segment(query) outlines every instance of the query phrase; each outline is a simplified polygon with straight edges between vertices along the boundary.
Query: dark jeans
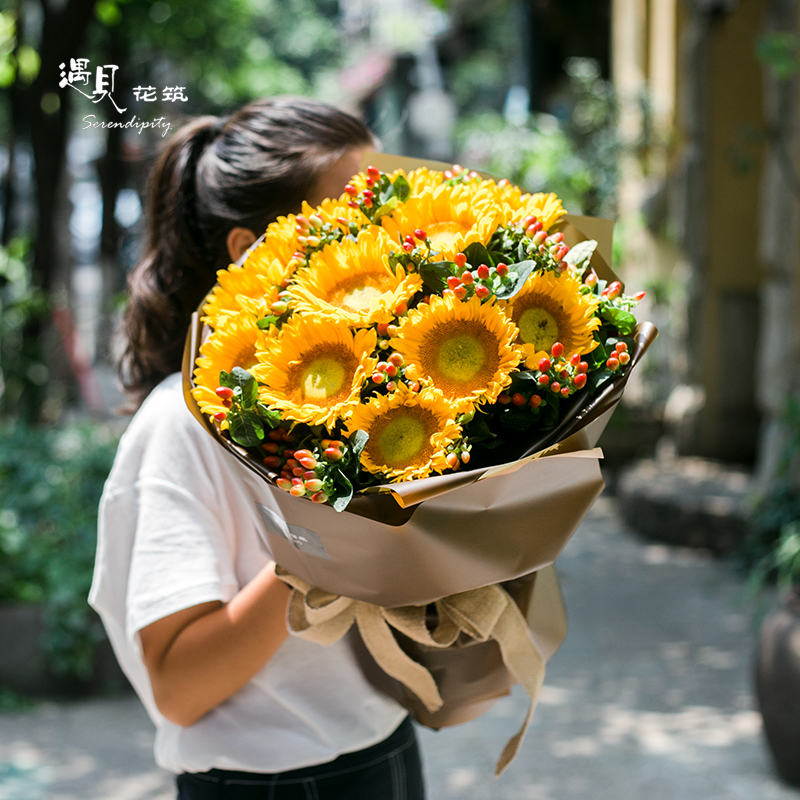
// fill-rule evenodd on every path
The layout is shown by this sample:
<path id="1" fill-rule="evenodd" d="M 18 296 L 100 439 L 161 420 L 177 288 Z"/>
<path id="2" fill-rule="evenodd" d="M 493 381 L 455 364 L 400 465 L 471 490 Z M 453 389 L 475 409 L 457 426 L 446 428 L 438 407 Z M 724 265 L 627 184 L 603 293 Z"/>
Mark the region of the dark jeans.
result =
<path id="1" fill-rule="evenodd" d="M 254 773 L 213 769 L 204 773 L 185 773 L 177 776 L 178 800 L 424 800 L 425 796 L 419 749 L 413 727 L 408 717 L 386 740 L 360 751 L 345 754 L 326 764 L 279 773 Z"/>

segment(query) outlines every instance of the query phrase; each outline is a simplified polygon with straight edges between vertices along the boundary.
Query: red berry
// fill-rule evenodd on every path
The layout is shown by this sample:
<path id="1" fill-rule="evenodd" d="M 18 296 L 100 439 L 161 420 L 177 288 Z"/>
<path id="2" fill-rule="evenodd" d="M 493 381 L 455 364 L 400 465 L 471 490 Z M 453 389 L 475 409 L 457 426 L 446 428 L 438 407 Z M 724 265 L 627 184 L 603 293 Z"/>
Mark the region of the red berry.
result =
<path id="1" fill-rule="evenodd" d="M 541 385 L 545 386 L 549 383 L 550 379 L 548 375 L 544 374 L 541 374 L 537 379 L 538 383 Z"/>
<path id="2" fill-rule="evenodd" d="M 272 454 L 276 454 L 279 448 L 278 443 L 269 441 L 261 446 L 267 453 Z"/>
<path id="3" fill-rule="evenodd" d="M 407 312 L 408 308 L 406 301 L 401 301 L 394 309 L 394 314 L 398 316 L 402 316 Z M 391 333 L 391 324 L 389 330 L 390 336 L 394 334 Z"/>
<path id="4" fill-rule="evenodd" d="M 371 379 L 375 384 L 380 384 L 384 382 L 385 376 L 382 372 L 377 372 L 377 371 L 372 374 Z"/>
<path id="5" fill-rule="evenodd" d="M 386 391 L 390 393 L 395 391 L 397 383 L 393 380 L 392 379 L 391 381 L 387 382 L 385 386 L 386 386 Z"/>
<path id="6" fill-rule="evenodd" d="M 387 363 L 386 367 L 385 372 L 387 376 L 392 378 L 396 377 L 397 373 L 397 367 L 393 364 Z"/>
<path id="7" fill-rule="evenodd" d="M 316 478 L 308 479 L 304 480 L 304 485 L 307 492 L 312 493 L 318 492 L 322 489 L 323 483 L 321 480 L 315 477 Z"/>
<path id="8" fill-rule="evenodd" d="M 530 404 L 533 409 L 537 408 L 542 402 L 542 396 L 535 394 L 533 394 L 530 399 Z"/>
<path id="9" fill-rule="evenodd" d="M 281 460 L 279 456 L 271 455 L 264 458 L 262 462 L 265 466 L 271 469 L 277 469 L 281 467 Z"/>
<path id="10" fill-rule="evenodd" d="M 365 189 L 362 194 L 365 199 L 367 199 L 371 200 L 374 198 L 374 194 L 371 190 L 367 189 Z"/>
<path id="11" fill-rule="evenodd" d="M 583 373 L 578 373 L 580 374 L 576 375 L 573 381 L 574 386 L 578 389 L 580 389 L 584 387 L 586 383 L 587 379 L 587 375 Z"/>
<path id="12" fill-rule="evenodd" d="M 328 460 L 333 461 L 339 461 L 343 456 L 342 452 L 339 448 L 331 447 L 324 450 L 324 455 Z"/>
<path id="13" fill-rule="evenodd" d="M 511 399 L 513 404 L 519 406 L 524 405 L 526 402 L 525 396 L 518 392 L 513 394 Z"/>
<path id="14" fill-rule="evenodd" d="M 561 243 L 564 239 L 564 235 L 562 232 L 558 232 L 549 236 L 548 240 L 551 244 L 556 243 Z"/>
<path id="15" fill-rule="evenodd" d="M 376 370 L 380 372 L 387 372 L 389 367 L 389 363 L 387 362 L 380 362 L 377 366 Z"/>
<path id="16" fill-rule="evenodd" d="M 538 221 L 536 216 L 531 215 L 522 220 L 522 225 L 525 229 L 534 224 Z"/>
<path id="17" fill-rule="evenodd" d="M 446 461 L 448 465 L 451 469 L 456 469 L 458 465 L 459 461 L 458 457 L 456 453 L 450 452 L 446 457 Z"/>
<path id="18" fill-rule="evenodd" d="M 378 335 L 384 337 L 388 336 L 388 323 L 377 323 L 377 331 Z"/>
<path id="19" fill-rule="evenodd" d="M 568 397 L 570 393 L 570 388 L 567 386 L 565 386 L 561 388 L 560 392 L 563 397 Z"/>
<path id="20" fill-rule="evenodd" d="M 590 287 L 594 287 L 597 282 L 597 275 L 593 272 L 589 272 L 587 276 L 586 276 L 584 280 L 584 284 Z"/>
<path id="21" fill-rule="evenodd" d="M 460 268 L 462 268 L 466 265 L 467 261 L 465 254 L 461 253 L 455 254 L 454 260 L 455 264 Z"/>
<path id="22" fill-rule="evenodd" d="M 621 353 L 627 351 L 628 347 L 626 343 L 624 342 L 618 342 L 615 346 L 615 350 L 619 353 Z"/>
<path id="23" fill-rule="evenodd" d="M 646 291 L 641 291 L 634 294 L 633 299 L 637 301 L 641 301 L 646 295 Z"/>
<path id="24" fill-rule="evenodd" d="M 223 399 L 221 402 L 224 407 L 227 408 L 231 408 L 232 406 L 232 400 L 228 399 Z"/>
<path id="25" fill-rule="evenodd" d="M 305 468 L 300 466 L 292 469 L 292 474 L 293 476 L 301 479 L 305 472 Z"/>
<path id="26" fill-rule="evenodd" d="M 299 477 L 292 477 L 291 480 L 291 484 L 294 486 L 303 485 L 303 479 Z"/>
<path id="27" fill-rule="evenodd" d="M 580 358 L 580 354 L 576 353 L 572 355 L 570 359 L 570 363 L 573 367 L 577 367 L 579 364 L 581 359 Z"/>
<path id="28" fill-rule="evenodd" d="M 353 197 L 357 196 L 358 190 L 355 186 L 351 184 L 347 184 L 344 188 L 345 193 Z"/>
<path id="29" fill-rule="evenodd" d="M 539 360 L 538 369 L 542 372 L 546 372 L 550 370 L 551 366 L 551 361 L 546 357 Z"/>
<path id="30" fill-rule="evenodd" d="M 564 350 L 563 344 L 559 342 L 555 342 L 551 348 L 551 352 L 554 357 L 559 357 L 563 354 Z"/>
<path id="31" fill-rule="evenodd" d="M 398 352 L 394 352 L 388 357 L 388 361 L 396 367 L 401 367 L 404 363 L 404 359 L 402 355 Z"/>
<path id="32" fill-rule="evenodd" d="M 578 371 L 581 373 L 587 373 L 589 368 L 589 366 L 587 362 L 583 361 L 581 361 L 578 366 Z"/>
<path id="33" fill-rule="evenodd" d="M 607 360 L 606 365 L 612 372 L 618 369 L 620 363 L 618 359 L 612 356 Z"/>
<path id="34" fill-rule="evenodd" d="M 489 288 L 483 285 L 478 285 L 475 290 L 475 293 L 478 298 L 483 299 L 487 298 L 491 293 Z"/>
<path id="35" fill-rule="evenodd" d="M 313 470 L 309 470 L 303 473 L 302 477 L 304 481 L 312 480 L 317 478 L 317 473 Z"/>
<path id="36" fill-rule="evenodd" d="M 305 487 L 301 484 L 294 484 L 289 491 L 290 495 L 296 497 L 304 497 L 306 493 Z"/>
<path id="37" fill-rule="evenodd" d="M 286 459 L 285 467 L 292 470 L 300 466 L 300 462 L 293 458 Z"/>
<path id="38" fill-rule="evenodd" d="M 367 172 L 368 176 L 376 180 L 380 178 L 381 174 L 379 170 L 374 166 L 371 165 L 367 167 Z"/>
<path id="39" fill-rule="evenodd" d="M 220 411 L 221 412 L 216 412 L 213 416 L 214 419 L 220 422 L 225 420 L 227 415 L 226 412 Z"/>
<path id="40" fill-rule="evenodd" d="M 501 263 L 496 266 L 496 272 L 501 278 L 507 276 L 509 269 L 507 265 L 503 263 Z"/>
<path id="41" fill-rule="evenodd" d="M 414 233 L 415 237 L 420 240 L 423 241 L 427 238 L 427 234 L 424 230 L 420 229 L 416 229 Z"/>
<path id="42" fill-rule="evenodd" d="M 470 271 L 464 271 L 460 277 L 461 282 L 466 286 L 473 284 L 474 278 Z"/>
<path id="43" fill-rule="evenodd" d="M 296 449 L 293 454 L 296 459 L 300 459 L 309 457 L 313 457 L 313 453 L 307 449 Z"/>
<path id="44" fill-rule="evenodd" d="M 461 460 L 464 464 L 468 464 L 471 458 L 471 454 L 469 450 L 465 450 L 461 452 L 460 456 Z"/>
<path id="45" fill-rule="evenodd" d="M 454 290 L 461 285 L 461 281 L 459 277 L 455 276 L 448 276 L 447 281 L 448 288 L 449 288 Z"/>
<path id="46" fill-rule="evenodd" d="M 498 400 L 501 404 L 506 405 L 510 403 L 512 398 L 509 394 L 504 392 L 499 395 Z"/>
<path id="47" fill-rule="evenodd" d="M 478 265 L 477 272 L 478 278 L 485 280 L 490 277 L 490 271 L 489 267 L 485 264 Z"/>
<path id="48" fill-rule="evenodd" d="M 550 386 L 551 391 L 555 393 L 559 392 L 561 390 L 561 386 L 559 382 L 553 382 Z"/>
<path id="49" fill-rule="evenodd" d="M 410 390 L 415 393 L 417 393 L 421 390 L 420 383 L 417 381 L 413 381 L 409 386 Z"/>
<path id="50" fill-rule="evenodd" d="M 312 502 L 320 504 L 327 502 L 329 498 L 324 492 L 320 491 L 312 495 L 311 498 Z"/>
<path id="51" fill-rule="evenodd" d="M 292 484 L 291 480 L 282 477 L 277 479 L 276 484 L 279 488 L 287 492 L 291 490 Z"/>
<path id="52" fill-rule="evenodd" d="M 453 290 L 456 297 L 460 300 L 465 299 L 467 293 L 467 289 L 464 285 L 460 285 Z"/>
<path id="53" fill-rule="evenodd" d="M 414 245 L 413 244 L 408 242 L 404 242 L 402 246 L 402 247 L 405 252 L 409 252 L 413 251 L 414 247 Z"/>
<path id="54" fill-rule="evenodd" d="M 300 458 L 299 461 L 302 466 L 307 470 L 312 470 L 316 467 L 318 463 L 316 459 L 312 456 L 307 456 L 309 457 Z"/>
<path id="55" fill-rule="evenodd" d="M 228 399 L 232 398 L 234 393 L 232 389 L 228 387 L 224 387 L 220 386 L 215 391 L 216 395 L 222 399 Z"/>
<path id="56" fill-rule="evenodd" d="M 626 352 L 621 352 L 618 357 L 621 365 L 627 365 L 630 361 L 630 354 Z"/>
<path id="57" fill-rule="evenodd" d="M 359 208 L 359 203 L 353 200 L 348 200 L 347 203 L 348 206 L 355 209 Z"/>

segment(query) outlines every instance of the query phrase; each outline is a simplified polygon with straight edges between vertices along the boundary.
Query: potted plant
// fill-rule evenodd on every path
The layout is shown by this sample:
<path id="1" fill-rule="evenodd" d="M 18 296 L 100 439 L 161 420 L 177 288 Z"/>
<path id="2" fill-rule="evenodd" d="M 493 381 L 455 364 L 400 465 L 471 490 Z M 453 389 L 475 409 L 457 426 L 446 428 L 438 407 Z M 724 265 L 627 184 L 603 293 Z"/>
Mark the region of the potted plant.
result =
<path id="1" fill-rule="evenodd" d="M 756 663 L 756 689 L 766 737 L 777 771 L 782 778 L 794 786 L 800 786 L 800 519 L 784 526 L 773 550 L 761 560 L 754 571 L 753 580 L 761 586 L 770 574 L 775 574 L 782 601 L 764 620 L 761 626 Z"/>

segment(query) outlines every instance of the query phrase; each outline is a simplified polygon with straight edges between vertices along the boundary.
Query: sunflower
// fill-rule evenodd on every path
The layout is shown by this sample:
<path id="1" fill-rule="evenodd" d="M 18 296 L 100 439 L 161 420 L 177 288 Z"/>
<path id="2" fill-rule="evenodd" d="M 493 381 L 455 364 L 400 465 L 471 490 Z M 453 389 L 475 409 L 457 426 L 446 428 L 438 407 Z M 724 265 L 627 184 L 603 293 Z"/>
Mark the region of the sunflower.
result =
<path id="1" fill-rule="evenodd" d="M 345 418 L 360 402 L 360 392 L 366 376 L 374 371 L 377 361 L 369 355 L 377 344 L 377 335 L 371 328 L 352 332 L 346 322 L 312 316 L 296 316 L 283 326 L 279 337 L 267 342 L 258 353 L 259 364 L 251 371 L 260 383 L 259 396 L 261 401 L 280 410 L 283 418 L 332 428 L 339 418 Z"/>
<path id="2" fill-rule="evenodd" d="M 273 278 L 280 278 L 275 282 L 280 283 L 286 281 L 290 277 L 297 265 L 293 258 L 294 254 L 299 251 L 298 234 L 296 228 L 297 224 L 295 215 L 280 216 L 266 228 L 263 241 L 258 244 L 248 256 L 245 262 L 262 271 L 270 270 Z M 278 275 L 274 274 L 276 269 L 279 269 Z"/>
<path id="3" fill-rule="evenodd" d="M 436 390 L 426 389 L 419 393 L 413 392 L 402 382 L 396 391 L 388 395 L 379 395 L 366 404 L 356 408 L 347 424 L 347 436 L 358 430 L 368 432 L 369 438 L 361 456 L 361 464 L 368 472 L 383 474 L 392 482 L 424 478 L 432 472 L 442 472 L 447 469 L 446 448 L 460 436 L 461 430 L 454 420 L 455 409 Z"/>
<path id="4" fill-rule="evenodd" d="M 590 352 L 598 345 L 592 334 L 600 327 L 600 319 L 595 315 L 599 302 L 596 298 L 580 294 L 580 282 L 573 274 L 565 273 L 558 276 L 551 272 L 537 272 L 530 277 L 520 293 L 509 302 L 507 310 L 519 330 L 518 340 L 526 351 L 528 367 L 535 368 L 541 358 L 548 356 L 554 343 L 559 341 L 564 347 L 564 357 L 568 359 L 574 354 L 582 355 Z"/>
<path id="5" fill-rule="evenodd" d="M 279 263 L 252 265 L 248 260 L 241 266 L 231 265 L 228 269 L 217 271 L 217 284 L 206 299 L 203 308 L 204 316 L 202 320 L 217 329 L 226 317 L 238 314 L 251 306 L 245 299 L 256 301 L 267 307 L 276 300 L 283 270 Z"/>
<path id="6" fill-rule="evenodd" d="M 298 274 L 291 289 L 294 308 L 301 312 L 334 316 L 353 326 L 366 325 L 376 322 L 388 322 L 398 304 L 407 300 L 422 287 L 422 281 L 416 273 L 407 275 L 400 265 L 393 271 L 388 262 L 388 255 L 397 248 L 381 228 L 373 226 L 359 233 L 356 241 L 348 240 L 326 247 L 311 257 L 309 268 Z"/>
<path id="7" fill-rule="evenodd" d="M 195 386 L 192 390 L 192 394 L 203 412 L 211 416 L 216 413 L 227 411 L 216 394 L 216 390 L 220 385 L 220 371 L 230 372 L 237 366 L 249 371 L 257 364 L 257 349 L 263 346 L 268 336 L 259 330 L 254 319 L 248 312 L 227 316 L 222 327 L 214 331 L 201 347 L 194 374 Z M 228 424 L 223 422 L 222 428 Z"/>
<path id="8" fill-rule="evenodd" d="M 464 303 L 449 293 L 444 297 L 432 296 L 429 303 L 424 303 L 408 313 L 393 341 L 394 348 L 402 354 L 408 365 L 405 374 L 430 383 L 461 410 L 467 410 L 472 403 L 493 402 L 511 380 L 510 375 L 525 354 L 512 344 L 517 335 L 517 328 L 494 302 L 482 303 L 476 296 Z"/>
<path id="9" fill-rule="evenodd" d="M 403 169 L 398 169 L 391 173 L 387 173 L 393 184 L 398 176 L 404 177 L 408 182 L 411 188 L 411 196 L 417 195 L 427 188 L 433 188 L 438 186 L 444 181 L 444 173 L 440 171 L 431 170 L 426 167 L 421 167 L 407 173 Z M 357 188 L 360 192 L 367 188 L 366 180 L 367 176 L 365 172 L 361 172 L 352 178 L 350 183 Z M 349 199 L 344 194 L 342 199 Z"/>
<path id="10" fill-rule="evenodd" d="M 530 216 L 535 216 L 542 224 L 544 230 L 548 230 L 559 221 L 566 212 L 562 205 L 561 201 L 556 194 L 550 193 L 522 194 L 519 188 L 510 183 L 502 187 L 498 187 L 502 193 L 498 200 L 503 205 L 502 224 L 507 225 L 513 223 L 517 223 Z"/>
<path id="11" fill-rule="evenodd" d="M 453 186 L 443 185 L 433 188 L 427 188 L 418 194 L 413 195 L 389 217 L 382 218 L 381 223 L 395 241 L 400 241 L 407 235 L 413 235 L 416 229 L 426 230 L 434 250 L 439 251 L 443 258 L 452 260 L 456 253 L 462 252 L 470 244 L 476 242 L 487 243 L 499 225 L 501 212 L 494 195 L 485 182 L 470 182 Z"/>

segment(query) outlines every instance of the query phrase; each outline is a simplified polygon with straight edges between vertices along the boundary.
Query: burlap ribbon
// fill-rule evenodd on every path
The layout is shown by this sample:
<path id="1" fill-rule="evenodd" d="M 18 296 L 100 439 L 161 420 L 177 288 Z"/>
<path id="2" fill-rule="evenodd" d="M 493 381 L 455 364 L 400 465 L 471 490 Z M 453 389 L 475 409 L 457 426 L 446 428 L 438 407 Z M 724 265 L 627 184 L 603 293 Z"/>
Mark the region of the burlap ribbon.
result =
<path id="1" fill-rule="evenodd" d="M 442 700 L 434 679 L 428 670 L 403 652 L 392 633 L 392 627 L 420 644 L 441 648 L 452 646 L 462 632 L 479 641 L 494 639 L 499 645 L 505 665 L 531 698 L 530 707 L 521 728 L 506 744 L 496 765 L 495 774 L 499 776 L 516 756 L 531 720 L 542 687 L 545 671 L 545 658 L 529 636 L 526 620 L 516 603 L 501 586 L 494 585 L 449 596 L 437 601 L 438 623 L 432 631 L 426 625 L 427 611 L 425 606 L 386 608 L 321 591 L 276 566 L 276 575 L 293 589 L 289 604 L 288 625 L 292 634 L 323 645 L 339 641 L 355 622 L 366 646 L 377 663 L 386 673 L 401 682 L 417 696 L 431 713 L 442 707 Z"/>

